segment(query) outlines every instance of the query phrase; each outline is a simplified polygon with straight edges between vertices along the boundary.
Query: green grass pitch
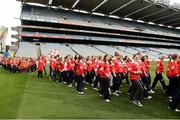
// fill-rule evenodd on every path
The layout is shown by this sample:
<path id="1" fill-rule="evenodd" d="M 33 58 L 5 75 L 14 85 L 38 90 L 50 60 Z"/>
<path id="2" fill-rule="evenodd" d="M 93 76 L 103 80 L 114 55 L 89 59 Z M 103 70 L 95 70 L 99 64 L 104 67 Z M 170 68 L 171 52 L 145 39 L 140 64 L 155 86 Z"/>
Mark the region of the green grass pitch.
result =
<path id="1" fill-rule="evenodd" d="M 138 107 L 128 102 L 128 97 L 126 94 L 128 87 L 123 80 L 122 88 L 122 92 L 119 97 L 112 96 L 112 99 L 110 103 L 106 103 L 101 99 L 96 91 L 93 91 L 91 87 L 88 87 L 88 90 L 85 90 L 86 95 L 77 95 L 75 91 L 75 87 L 69 88 L 67 86 L 58 84 L 58 83 L 51 82 L 44 78 L 39 80 L 36 73 L 12 74 L 0 68 L 0 119 L 35 119 L 53 119 L 65 118 L 63 119 L 72 118 L 84 118 L 95 119 L 93 118 L 102 119 L 114 119 L 119 118 L 138 119 L 142 118 L 147 119 L 171 119 L 173 118 L 180 119 L 180 113 L 176 113 L 167 109 L 168 99 L 164 95 L 158 82 L 158 84 L 156 92 L 153 96 L 153 100 L 143 100 L 142 102 L 144 106 L 143 108 Z M 154 61 L 150 64 L 152 65 L 151 71 L 152 81 L 154 78 Z M 167 77 L 165 82 L 168 83 Z"/>

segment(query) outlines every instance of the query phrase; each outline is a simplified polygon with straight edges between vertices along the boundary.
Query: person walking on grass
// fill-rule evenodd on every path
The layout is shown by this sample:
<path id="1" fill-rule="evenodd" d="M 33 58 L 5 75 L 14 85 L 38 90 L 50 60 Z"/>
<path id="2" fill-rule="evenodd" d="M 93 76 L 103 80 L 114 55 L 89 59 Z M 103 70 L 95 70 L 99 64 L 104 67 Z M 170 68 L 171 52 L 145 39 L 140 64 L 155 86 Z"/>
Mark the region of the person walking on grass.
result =
<path id="1" fill-rule="evenodd" d="M 85 80 L 86 66 L 84 58 L 83 59 L 80 55 L 80 57 L 78 57 L 78 60 L 76 64 L 77 64 L 76 67 L 76 80 L 77 86 L 76 87 L 77 93 L 83 95 L 84 93 Z"/>
<path id="2" fill-rule="evenodd" d="M 38 60 L 38 65 L 37 69 L 38 73 L 38 78 L 42 78 L 43 74 L 42 76 L 43 73 L 44 65 L 44 63 L 41 55 Z"/>
<path id="3" fill-rule="evenodd" d="M 140 107 L 144 107 L 143 106 L 140 101 L 141 97 L 142 99 L 143 94 L 144 90 L 143 92 L 143 87 L 140 81 L 141 74 L 142 74 L 140 62 L 140 56 L 137 54 L 136 53 L 133 57 L 134 60 L 132 62 L 129 69 L 130 77 L 131 85 L 130 96 L 129 94 L 130 99 L 129 97 L 129 102 L 134 104 Z"/>
<path id="4" fill-rule="evenodd" d="M 153 82 L 151 89 L 154 91 L 157 83 L 159 80 L 163 88 L 163 92 L 165 93 L 167 88 L 163 77 L 162 74 L 164 71 L 164 65 L 163 60 L 164 62 L 164 56 L 161 56 L 159 60 L 157 61 L 156 66 L 156 75 Z"/>
<path id="5" fill-rule="evenodd" d="M 110 57 L 109 55 L 105 55 L 103 59 L 103 63 L 101 64 L 99 68 L 100 80 L 100 87 L 101 87 L 99 92 L 101 97 L 102 95 L 103 97 L 103 98 L 106 102 L 110 102 L 110 95 L 109 86 L 110 88 L 109 83 L 109 81 L 111 76 L 111 72 L 112 72 L 110 68 L 111 68 L 110 63 Z"/>
<path id="6" fill-rule="evenodd" d="M 169 80 L 169 83 L 167 91 L 167 97 L 168 95 L 170 99 L 174 96 L 176 88 L 177 88 L 178 82 L 179 73 L 178 72 L 178 61 L 177 63 L 178 55 L 177 54 L 173 54 L 170 61 L 169 60 L 168 67 L 166 73 L 167 76 Z"/>

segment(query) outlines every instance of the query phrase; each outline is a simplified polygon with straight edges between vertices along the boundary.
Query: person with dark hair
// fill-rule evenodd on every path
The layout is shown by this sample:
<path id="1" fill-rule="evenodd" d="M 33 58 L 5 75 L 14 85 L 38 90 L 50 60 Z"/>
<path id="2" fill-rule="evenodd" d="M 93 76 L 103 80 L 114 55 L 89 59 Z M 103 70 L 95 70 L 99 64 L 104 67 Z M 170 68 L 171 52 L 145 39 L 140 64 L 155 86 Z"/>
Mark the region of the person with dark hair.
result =
<path id="1" fill-rule="evenodd" d="M 84 91 L 85 81 L 84 82 L 85 78 L 86 66 L 85 61 L 83 57 L 82 59 L 81 55 L 78 59 L 78 61 L 76 67 L 76 80 L 77 86 L 76 87 L 77 93 L 83 95 L 84 94 L 83 89 Z"/>
<path id="2" fill-rule="evenodd" d="M 42 76 L 43 72 L 42 74 L 44 66 L 42 56 L 40 56 L 38 60 L 38 64 L 37 67 L 38 65 L 37 71 L 38 69 L 38 78 L 42 78 Z"/>
<path id="3" fill-rule="evenodd" d="M 153 82 L 151 89 L 154 90 L 155 90 L 156 85 L 159 80 L 163 88 L 163 93 L 164 91 L 165 93 L 167 88 L 163 77 L 162 74 L 164 71 L 164 65 L 163 60 L 164 62 L 164 56 L 161 56 L 159 60 L 157 61 L 156 66 L 156 75 Z"/>
<path id="4" fill-rule="evenodd" d="M 151 76 L 149 71 L 150 67 L 150 63 L 148 55 L 145 55 L 145 59 L 144 62 L 147 72 L 146 70 L 148 81 L 149 87 L 151 84 Z"/>
<path id="5" fill-rule="evenodd" d="M 110 102 L 110 96 L 109 92 L 110 94 L 109 87 L 109 80 L 111 76 L 111 72 L 109 60 L 110 60 L 110 56 L 109 55 L 105 55 L 103 59 L 103 63 L 101 64 L 99 68 L 100 82 L 100 87 L 101 87 L 99 92 L 101 97 L 103 94 L 103 97 L 106 102 Z"/>
<path id="6" fill-rule="evenodd" d="M 141 62 L 140 62 L 142 74 L 141 75 L 141 81 L 140 81 L 142 85 L 144 93 L 143 91 L 144 100 L 145 99 L 152 99 L 152 96 L 150 96 L 147 94 L 149 93 L 147 92 L 152 93 L 152 89 L 151 91 L 148 78 L 148 70 L 144 62 L 145 62 L 145 56 L 142 56 L 141 58 Z"/>
<path id="7" fill-rule="evenodd" d="M 122 82 L 122 77 L 121 79 L 122 75 L 121 77 L 122 70 L 122 66 L 120 62 L 120 59 L 121 55 L 119 53 L 115 52 L 115 55 L 112 59 L 112 64 L 113 72 L 112 70 L 113 80 L 113 84 L 111 88 L 112 92 L 113 95 L 118 96 L 119 96 L 119 94 L 120 86 Z"/>
<path id="8" fill-rule="evenodd" d="M 64 63 L 62 59 L 63 58 L 59 58 L 57 66 L 57 70 L 59 79 L 59 83 L 62 83 L 62 78 L 63 80 L 62 74 L 64 67 Z"/>
<path id="9" fill-rule="evenodd" d="M 14 58 L 13 60 L 12 67 L 12 72 L 15 73 L 16 73 L 17 70 L 18 72 L 18 66 L 19 62 L 18 58 Z"/>
<path id="10" fill-rule="evenodd" d="M 93 76 L 94 78 L 93 73 L 93 64 L 92 59 L 89 55 L 86 60 L 87 68 L 86 82 L 91 85 L 92 85 L 93 81 Z"/>
<path id="11" fill-rule="evenodd" d="M 178 62 L 178 72 L 177 83 L 177 87 L 175 91 L 175 93 L 171 100 L 170 101 L 168 108 L 176 112 L 180 112 L 179 108 L 178 110 L 177 107 L 180 102 L 180 55 L 177 64 Z"/>
<path id="12" fill-rule="evenodd" d="M 179 78 L 178 69 L 178 65 L 177 61 L 178 55 L 177 54 L 173 54 L 170 61 L 169 60 L 168 67 L 166 73 L 167 76 L 169 80 L 169 84 L 167 90 L 167 97 L 168 95 L 170 99 L 171 98 L 173 97 L 178 84 L 178 76 Z"/>
<path id="13" fill-rule="evenodd" d="M 136 53 L 133 57 L 134 59 L 135 60 L 131 62 L 131 65 L 129 69 L 130 76 L 131 86 L 130 93 L 129 98 L 130 96 L 129 102 L 141 107 L 143 107 L 143 106 L 140 102 L 141 97 L 142 99 L 143 93 L 143 87 L 140 81 L 140 75 L 142 74 L 141 70 L 141 66 L 139 62 L 140 62 L 140 56 L 137 54 Z"/>
<path id="14" fill-rule="evenodd" d="M 50 77 L 50 81 L 56 81 L 57 71 L 57 59 L 58 59 L 56 55 L 52 60 L 51 58 L 51 62 L 52 76 Z"/>
<path id="15" fill-rule="evenodd" d="M 68 87 L 72 87 L 72 85 L 73 79 L 75 78 L 74 75 L 75 77 L 74 72 L 75 61 L 73 61 L 73 57 L 70 55 L 68 55 L 66 59 L 67 63 L 67 83 Z"/>
<path id="16" fill-rule="evenodd" d="M 47 62 L 47 61 L 45 56 L 42 57 L 42 59 L 44 64 L 44 68 L 43 66 L 45 77 L 47 74 L 46 66 Z"/>
<path id="17" fill-rule="evenodd" d="M 102 56 L 101 56 L 97 59 L 96 59 L 93 61 L 95 74 L 95 79 L 93 87 L 94 90 L 98 90 L 98 84 L 100 80 L 100 77 L 99 68 L 103 62 Z"/>

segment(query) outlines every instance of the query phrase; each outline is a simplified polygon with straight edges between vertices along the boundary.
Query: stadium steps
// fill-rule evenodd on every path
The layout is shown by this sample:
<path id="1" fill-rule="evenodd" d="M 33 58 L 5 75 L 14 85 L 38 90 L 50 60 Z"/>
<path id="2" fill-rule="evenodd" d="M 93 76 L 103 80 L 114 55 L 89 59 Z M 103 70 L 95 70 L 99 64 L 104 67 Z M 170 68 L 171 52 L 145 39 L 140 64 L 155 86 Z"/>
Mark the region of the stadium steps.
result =
<path id="1" fill-rule="evenodd" d="M 20 42 L 19 48 L 18 49 L 15 55 L 17 57 L 33 57 L 37 58 L 37 56 L 36 45 L 34 43 L 30 42 Z"/>
<path id="2" fill-rule="evenodd" d="M 73 49 L 75 52 L 84 57 L 91 56 L 103 56 L 104 54 L 104 53 L 98 50 L 92 46 L 90 45 L 76 44 L 69 44 L 69 48 L 70 46 L 72 50 Z"/>
<path id="3" fill-rule="evenodd" d="M 66 55 L 70 55 L 74 56 L 76 53 L 70 48 L 69 48 L 67 44 L 52 43 L 41 43 L 41 44 L 40 48 L 41 46 L 42 55 L 46 55 L 50 54 L 53 49 L 55 49 L 60 52 L 60 56 L 63 57 L 68 56 Z"/>

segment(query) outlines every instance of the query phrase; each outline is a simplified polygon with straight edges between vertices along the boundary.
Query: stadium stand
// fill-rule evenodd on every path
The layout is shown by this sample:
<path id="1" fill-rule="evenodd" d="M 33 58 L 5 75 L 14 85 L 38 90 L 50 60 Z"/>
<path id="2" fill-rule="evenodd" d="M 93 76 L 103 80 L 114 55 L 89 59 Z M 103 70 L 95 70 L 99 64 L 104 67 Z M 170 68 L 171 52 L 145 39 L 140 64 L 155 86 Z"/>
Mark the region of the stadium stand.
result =
<path id="1" fill-rule="evenodd" d="M 178 11 L 168 7 L 166 4 L 152 1 L 150 0 L 121 0 L 123 1 L 115 0 L 90 0 L 85 1 L 81 0 L 75 4 L 76 0 L 53 0 L 52 3 L 48 3 L 48 1 L 25 1 L 23 2 L 21 16 L 20 18 L 22 22 L 21 28 L 21 32 L 18 36 L 22 37 L 22 41 L 36 42 L 40 42 L 40 46 L 42 54 L 47 54 L 50 50 L 55 49 L 63 52 L 62 55 L 63 57 L 67 52 L 73 55 L 77 53 L 83 56 L 98 55 L 102 55 L 107 53 L 111 55 L 117 50 L 124 56 L 131 56 L 137 52 L 141 52 L 144 54 L 148 54 L 152 59 L 156 59 L 163 54 L 167 56 L 174 52 L 179 52 L 180 44 L 180 30 L 172 28 L 168 28 L 169 17 L 171 18 L 168 14 L 174 14 Z M 157 21 L 158 24 L 165 23 L 166 26 L 161 26 L 148 24 L 146 23 L 151 21 Z M 27 4 L 31 2 L 39 3 L 48 6 L 38 6 Z M 140 23 L 134 19 L 148 21 L 145 23 Z M 122 18 L 121 19 L 113 17 L 110 15 L 115 15 Z M 128 17 L 134 20 L 128 20 L 122 19 Z M 93 12 L 104 13 L 105 15 L 98 14 L 98 15 Z M 167 21 L 163 17 L 163 15 L 166 15 Z M 172 17 L 173 20 L 176 22 L 176 18 Z M 178 26 L 177 23 L 174 27 Z M 92 3 L 89 6 L 88 3 Z M 180 15 L 177 13 L 177 17 Z"/>

